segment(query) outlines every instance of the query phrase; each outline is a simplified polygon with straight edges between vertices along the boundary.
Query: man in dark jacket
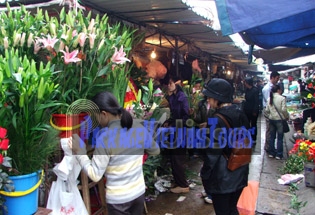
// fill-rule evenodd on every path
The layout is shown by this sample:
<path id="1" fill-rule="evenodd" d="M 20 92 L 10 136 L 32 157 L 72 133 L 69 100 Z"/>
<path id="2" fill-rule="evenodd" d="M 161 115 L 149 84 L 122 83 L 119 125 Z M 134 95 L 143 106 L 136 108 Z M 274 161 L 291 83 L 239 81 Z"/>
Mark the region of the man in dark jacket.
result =
<path id="1" fill-rule="evenodd" d="M 257 131 L 257 122 L 259 111 L 259 90 L 253 84 L 253 79 L 251 78 L 246 78 L 244 83 L 246 88 L 245 94 L 244 111 L 248 119 L 252 133 L 252 139 L 254 144 L 256 143 Z"/>
<path id="2" fill-rule="evenodd" d="M 210 130 L 210 139 L 214 140 L 212 146 L 207 147 L 203 150 L 204 154 L 203 156 L 204 162 L 201 171 L 201 178 L 206 192 L 211 194 L 216 215 L 234 215 L 238 214 L 237 207 L 237 203 L 243 189 L 247 185 L 249 170 L 249 164 L 245 165 L 233 171 L 229 170 L 227 167 L 227 158 L 231 153 L 232 149 L 228 144 L 221 146 L 220 143 L 224 142 L 225 138 L 219 135 L 221 134 L 215 131 L 221 130 L 225 130 L 221 128 L 226 128 L 226 124 L 224 122 L 216 113 L 220 113 L 228 122 L 232 128 L 238 128 L 243 126 L 248 129 L 249 125 L 246 115 L 237 106 L 232 104 L 232 96 L 233 90 L 230 84 L 226 80 L 215 78 L 205 85 L 205 89 L 202 93 L 208 98 L 207 100 L 211 107 L 216 109 L 213 120 L 217 120 L 216 129 L 211 134 Z"/>

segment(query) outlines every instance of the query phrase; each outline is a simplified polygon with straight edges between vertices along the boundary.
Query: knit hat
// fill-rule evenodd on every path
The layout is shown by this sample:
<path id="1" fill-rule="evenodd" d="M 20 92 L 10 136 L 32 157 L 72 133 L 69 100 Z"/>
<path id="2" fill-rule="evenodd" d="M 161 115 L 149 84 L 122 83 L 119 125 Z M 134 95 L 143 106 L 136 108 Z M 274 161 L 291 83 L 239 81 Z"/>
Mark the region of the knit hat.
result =
<path id="1" fill-rule="evenodd" d="M 208 97 L 213 98 L 223 103 L 231 103 L 232 101 L 233 89 L 230 83 L 223 79 L 219 78 L 214 78 L 204 86 L 203 94 Z"/>

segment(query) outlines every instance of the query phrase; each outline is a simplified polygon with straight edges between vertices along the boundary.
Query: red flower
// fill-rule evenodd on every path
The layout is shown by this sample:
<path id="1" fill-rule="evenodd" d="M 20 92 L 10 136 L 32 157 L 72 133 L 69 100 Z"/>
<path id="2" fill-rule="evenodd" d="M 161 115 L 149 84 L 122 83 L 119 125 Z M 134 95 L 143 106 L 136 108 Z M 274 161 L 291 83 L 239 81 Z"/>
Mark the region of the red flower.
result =
<path id="1" fill-rule="evenodd" d="M 312 82 L 311 84 L 310 82 L 308 85 L 308 88 L 312 88 L 313 86 Z"/>
<path id="2" fill-rule="evenodd" d="M 0 164 L 2 164 L 4 159 L 2 154 L 0 154 Z"/>
<path id="3" fill-rule="evenodd" d="M 7 133 L 7 129 L 0 127 L 0 138 L 3 139 L 5 138 Z"/>
<path id="4" fill-rule="evenodd" d="M 0 149 L 3 150 L 7 150 L 9 145 L 9 139 L 4 139 L 0 141 Z"/>

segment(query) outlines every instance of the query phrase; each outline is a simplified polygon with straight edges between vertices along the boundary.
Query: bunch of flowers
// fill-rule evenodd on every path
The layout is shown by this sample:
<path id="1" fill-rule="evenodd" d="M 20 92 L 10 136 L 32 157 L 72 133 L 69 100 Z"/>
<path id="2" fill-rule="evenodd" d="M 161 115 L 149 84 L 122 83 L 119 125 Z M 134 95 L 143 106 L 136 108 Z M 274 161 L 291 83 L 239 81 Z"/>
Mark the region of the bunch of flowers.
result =
<path id="1" fill-rule="evenodd" d="M 203 97 L 200 89 L 195 89 L 194 86 L 197 82 L 201 80 L 199 77 L 194 74 L 193 74 L 190 85 L 187 80 L 182 82 L 182 87 L 188 99 L 190 109 L 190 113 L 192 116 L 197 109 L 199 101 L 201 101 Z M 199 83 L 201 84 L 200 81 Z"/>
<path id="2" fill-rule="evenodd" d="M 129 65 L 125 63 L 130 60 L 127 58 L 135 37 L 134 30 L 127 26 L 118 23 L 112 25 L 108 22 L 108 18 L 105 14 L 102 18 L 98 14 L 93 19 L 91 11 L 87 14 L 81 9 L 67 11 L 64 7 L 60 12 L 58 17 L 49 16 L 47 12 L 43 13 L 42 9 L 38 9 L 36 15 L 32 14 L 23 6 L 18 10 L 11 10 L 8 5 L 8 11 L 1 14 L 0 21 L 5 24 L 1 26 L 0 33 L 0 38 L 1 44 L 0 51 L 15 48 L 21 57 L 26 56 L 30 61 L 34 60 L 39 66 L 39 62 L 50 63 L 52 71 L 54 75 L 54 82 L 58 84 L 58 88 L 55 92 L 55 99 L 66 104 L 70 104 L 77 99 L 88 98 L 96 93 L 107 89 L 112 91 L 119 101 L 122 106 L 129 77 Z"/>
<path id="3" fill-rule="evenodd" d="M 149 119 L 158 117 L 159 113 L 159 106 L 164 96 L 164 94 L 160 88 L 158 88 L 154 90 L 153 87 L 153 80 L 149 79 L 147 86 L 143 85 L 142 84 L 141 89 L 138 90 L 136 97 L 136 101 L 133 102 L 132 105 L 127 107 L 127 109 L 131 114 L 134 118 L 139 119 L 147 120 Z"/>
<path id="4" fill-rule="evenodd" d="M 7 137 L 7 129 L 0 127 L 0 164 L 2 168 L 0 169 L 0 190 L 10 191 L 8 192 L 14 191 L 13 181 L 9 179 L 9 178 L 8 174 L 4 171 L 1 169 L 4 168 L 11 168 L 11 157 L 10 159 L 7 155 L 7 150 L 9 147 L 9 140 Z M 0 208 L 1 208 L 2 208 L 5 201 L 4 197 L 1 194 L 0 197 Z M 0 209 L 0 213 L 1 215 L 3 211 Z"/>
<path id="5" fill-rule="evenodd" d="M 315 142 L 311 142 L 310 140 L 297 139 L 293 147 L 289 152 L 290 155 L 296 155 L 300 157 L 302 157 L 305 162 L 315 162 Z"/>

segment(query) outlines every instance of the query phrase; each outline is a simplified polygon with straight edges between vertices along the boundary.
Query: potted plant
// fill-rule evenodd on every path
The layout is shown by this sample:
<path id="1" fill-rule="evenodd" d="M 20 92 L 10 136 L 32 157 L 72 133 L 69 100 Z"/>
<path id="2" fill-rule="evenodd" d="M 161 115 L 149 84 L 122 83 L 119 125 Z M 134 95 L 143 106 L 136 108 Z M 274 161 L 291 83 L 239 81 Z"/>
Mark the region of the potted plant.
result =
<path id="1" fill-rule="evenodd" d="M 0 55 L 0 70 L 2 75 L 0 80 L 1 88 L 0 118 L 6 120 L 2 122 L 8 130 L 8 136 L 11 142 L 11 146 L 8 150 L 8 154 L 12 159 L 12 168 L 5 169 L 13 181 L 16 191 L 25 191 L 39 184 L 40 178 L 40 172 L 45 166 L 50 156 L 55 152 L 58 145 L 58 132 L 53 129 L 49 124 L 50 108 L 59 104 L 51 99 L 56 86 L 53 81 L 53 75 L 51 71 L 49 62 L 45 67 L 42 62 L 37 65 L 34 60 L 30 61 L 26 56 L 20 56 L 19 50 L 12 48 L 5 48 L 3 55 Z M 21 214 L 26 213 L 31 214 L 35 213 L 38 207 L 38 192 L 36 188 L 33 192 L 21 196 L 13 194 L 7 198 L 6 205 L 10 214 L 12 211 L 19 210 L 16 214 Z M 28 205 L 21 204 L 26 201 Z M 31 181 L 23 181 L 26 178 Z M 15 200 L 21 201 L 16 204 Z M 23 182 L 19 184 L 21 178 Z"/>

